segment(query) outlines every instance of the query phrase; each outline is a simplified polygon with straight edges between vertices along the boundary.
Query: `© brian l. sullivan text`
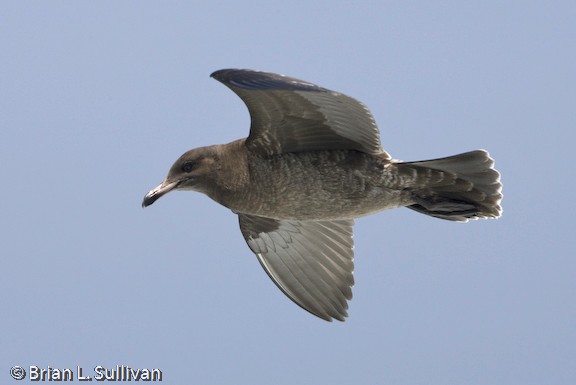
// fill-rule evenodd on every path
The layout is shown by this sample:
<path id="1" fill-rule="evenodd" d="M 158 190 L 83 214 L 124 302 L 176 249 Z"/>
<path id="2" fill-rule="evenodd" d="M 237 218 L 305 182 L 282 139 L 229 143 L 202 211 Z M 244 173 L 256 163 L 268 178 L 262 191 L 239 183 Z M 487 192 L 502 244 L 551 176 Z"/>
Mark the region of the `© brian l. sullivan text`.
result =
<path id="1" fill-rule="evenodd" d="M 29 366 L 29 381 L 93 381 L 162 381 L 162 371 L 156 368 L 152 369 L 144 368 L 138 369 L 123 365 L 117 365 L 113 368 L 108 368 L 100 365 L 95 367 L 92 372 L 88 372 L 78 365 L 75 370 L 69 368 L 59 369 L 48 366 L 44 368 L 33 366 Z"/>

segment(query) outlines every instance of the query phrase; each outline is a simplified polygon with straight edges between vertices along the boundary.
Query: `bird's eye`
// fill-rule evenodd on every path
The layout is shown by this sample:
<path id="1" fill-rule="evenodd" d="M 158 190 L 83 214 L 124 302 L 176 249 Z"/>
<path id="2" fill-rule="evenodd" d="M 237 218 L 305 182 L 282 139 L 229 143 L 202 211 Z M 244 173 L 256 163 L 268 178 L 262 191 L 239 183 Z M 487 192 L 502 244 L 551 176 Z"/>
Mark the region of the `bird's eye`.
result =
<path id="1" fill-rule="evenodd" d="M 181 168 L 182 171 L 188 173 L 192 171 L 196 163 L 189 161 L 185 163 L 184 163 Z"/>

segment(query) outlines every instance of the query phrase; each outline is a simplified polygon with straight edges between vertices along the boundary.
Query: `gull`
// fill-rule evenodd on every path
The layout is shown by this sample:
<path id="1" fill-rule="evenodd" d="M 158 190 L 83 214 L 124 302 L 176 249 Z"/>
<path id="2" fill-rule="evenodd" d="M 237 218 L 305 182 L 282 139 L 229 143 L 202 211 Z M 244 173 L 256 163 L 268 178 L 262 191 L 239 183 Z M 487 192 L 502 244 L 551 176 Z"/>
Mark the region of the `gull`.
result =
<path id="1" fill-rule="evenodd" d="M 348 314 L 348 301 L 352 299 L 353 275 L 353 219 L 391 208 L 406 207 L 420 213 L 450 221 L 466 222 L 471 219 L 501 217 L 501 176 L 493 167 L 494 161 L 485 150 L 477 150 L 439 159 L 409 162 L 394 160 L 381 146 L 379 131 L 372 115 L 364 104 L 348 96 L 298 79 L 272 73 L 235 69 L 225 69 L 214 72 L 211 76 L 225 85 L 241 98 L 249 110 L 251 121 L 249 136 L 229 143 L 191 149 L 180 156 L 172 166 L 163 182 L 145 195 L 142 206 L 148 206 L 167 193 L 176 190 L 190 190 L 202 193 L 238 215 L 240 230 L 248 245 L 268 275 L 281 291 L 299 306 L 321 319 L 344 321 Z"/>

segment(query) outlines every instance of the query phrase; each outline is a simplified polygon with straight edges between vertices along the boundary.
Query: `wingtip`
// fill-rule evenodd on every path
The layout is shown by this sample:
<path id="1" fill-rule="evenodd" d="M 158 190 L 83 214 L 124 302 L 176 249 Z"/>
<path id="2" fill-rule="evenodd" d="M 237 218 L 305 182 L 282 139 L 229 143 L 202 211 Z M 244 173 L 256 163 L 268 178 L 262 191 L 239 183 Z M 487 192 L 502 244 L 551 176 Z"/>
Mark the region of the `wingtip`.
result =
<path id="1" fill-rule="evenodd" d="M 210 77 L 215 79 L 220 80 L 228 73 L 231 71 L 239 71 L 239 69 L 227 68 L 226 69 L 222 69 L 218 70 L 215 71 L 210 74 Z"/>
<path id="2" fill-rule="evenodd" d="M 215 79 L 221 82 L 226 82 L 240 75 L 246 75 L 250 74 L 252 75 L 263 74 L 264 72 L 251 69 L 233 68 L 225 68 L 223 69 L 217 70 L 211 73 L 210 77 Z"/>
<path id="3" fill-rule="evenodd" d="M 334 320 L 342 322 L 345 322 L 348 315 L 347 313 L 341 314 L 337 313 L 327 314 L 319 314 L 308 309 L 304 308 L 302 308 L 314 316 L 327 322 L 333 322 Z"/>
<path id="4" fill-rule="evenodd" d="M 249 69 L 240 69 L 230 68 L 215 71 L 209 76 L 234 89 L 251 90 L 285 90 L 298 91 L 321 92 L 334 92 L 311 83 L 295 78 L 280 74 Z"/>

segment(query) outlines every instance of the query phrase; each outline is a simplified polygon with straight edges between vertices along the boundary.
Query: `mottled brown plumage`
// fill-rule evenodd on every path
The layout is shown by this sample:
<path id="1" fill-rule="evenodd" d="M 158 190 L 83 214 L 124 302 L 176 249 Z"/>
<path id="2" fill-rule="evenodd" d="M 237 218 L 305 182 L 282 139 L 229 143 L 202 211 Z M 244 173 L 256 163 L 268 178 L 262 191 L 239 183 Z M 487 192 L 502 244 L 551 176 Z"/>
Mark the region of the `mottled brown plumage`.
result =
<path id="1" fill-rule="evenodd" d="M 446 158 L 415 162 L 396 162 L 381 148 L 379 133 L 371 114 L 363 104 L 345 95 L 296 79 L 274 74 L 245 70 L 220 70 L 211 75 L 226 85 L 242 98 L 251 113 L 250 136 L 227 144 L 199 148 L 188 151 L 175 162 L 164 182 L 144 196 L 143 206 L 148 206 L 168 192 L 176 189 L 202 192 L 239 215 L 241 232 L 267 273 L 286 295 L 303 308 L 321 318 L 345 320 L 353 282 L 353 252 L 352 231 L 353 219 L 383 210 L 403 206 L 434 217 L 455 221 L 482 218 L 496 218 L 500 216 L 501 185 L 498 172 L 492 168 L 493 162 L 486 151 L 478 150 Z"/>

